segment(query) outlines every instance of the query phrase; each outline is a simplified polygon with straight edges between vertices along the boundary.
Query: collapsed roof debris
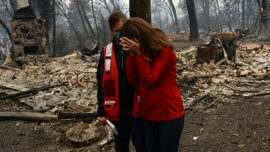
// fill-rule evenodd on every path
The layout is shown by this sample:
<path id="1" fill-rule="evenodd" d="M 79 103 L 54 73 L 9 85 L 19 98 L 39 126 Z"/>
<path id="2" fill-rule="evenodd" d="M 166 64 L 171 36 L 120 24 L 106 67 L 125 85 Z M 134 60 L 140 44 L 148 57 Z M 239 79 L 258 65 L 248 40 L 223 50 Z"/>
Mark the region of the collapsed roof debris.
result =
<path id="1" fill-rule="evenodd" d="M 210 63 L 205 62 L 201 64 L 197 62 L 197 49 L 194 47 L 176 53 L 180 61 L 177 63 L 178 73 L 178 80 L 186 107 L 192 106 L 198 103 L 201 104 L 206 104 L 206 107 L 217 100 L 223 99 L 238 98 L 247 98 L 255 96 L 264 95 L 270 94 L 269 88 L 270 88 L 269 81 L 270 83 L 270 56 L 269 51 L 270 49 L 268 45 L 264 45 L 262 48 L 260 44 L 252 43 L 248 43 L 244 44 L 240 44 L 239 48 L 236 53 L 236 58 L 235 63 L 229 60 L 224 61 L 220 64 L 215 64 L 215 58 L 208 62 Z"/>
<path id="2" fill-rule="evenodd" d="M 57 113 L 60 111 L 73 112 L 96 113 L 97 107 L 97 93 L 96 74 L 97 62 L 99 58 L 99 54 L 91 57 L 85 56 L 83 61 L 81 52 L 76 52 L 61 58 L 49 58 L 45 55 L 37 56 L 18 57 L 15 62 L 20 65 L 20 67 L 14 68 L 3 66 L 0 69 L 0 92 L 1 90 L 0 98 L 4 99 L 8 97 L 17 99 L 22 103 L 24 103 L 32 108 L 35 112 Z M 102 139 L 98 140 L 104 144 L 108 143 L 113 137 L 105 127 L 107 135 L 102 135 Z M 71 139 L 71 135 L 67 132 L 67 138 L 70 140 L 74 138 L 80 138 L 74 135 Z M 84 141 L 88 144 L 89 139 Z M 99 125 L 99 129 L 104 128 Z M 97 124 L 92 126 L 97 127 Z"/>

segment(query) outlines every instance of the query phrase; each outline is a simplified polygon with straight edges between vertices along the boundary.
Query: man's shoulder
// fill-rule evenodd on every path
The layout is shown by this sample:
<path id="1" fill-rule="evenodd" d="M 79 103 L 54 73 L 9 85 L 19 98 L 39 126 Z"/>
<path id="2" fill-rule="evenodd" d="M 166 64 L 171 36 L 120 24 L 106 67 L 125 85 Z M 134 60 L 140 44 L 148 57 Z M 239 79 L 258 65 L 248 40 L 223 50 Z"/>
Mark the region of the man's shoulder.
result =
<path id="1" fill-rule="evenodd" d="M 110 42 L 108 43 L 102 47 L 104 48 L 110 45 L 114 45 L 113 42 Z"/>

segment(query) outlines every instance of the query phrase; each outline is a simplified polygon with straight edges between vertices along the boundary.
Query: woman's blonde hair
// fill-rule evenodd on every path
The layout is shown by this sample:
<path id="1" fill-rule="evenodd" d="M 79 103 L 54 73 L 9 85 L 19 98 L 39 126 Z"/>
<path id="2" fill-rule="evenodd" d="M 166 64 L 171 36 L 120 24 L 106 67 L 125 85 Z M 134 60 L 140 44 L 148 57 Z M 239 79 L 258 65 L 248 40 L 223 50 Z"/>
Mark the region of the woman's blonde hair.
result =
<path id="1" fill-rule="evenodd" d="M 123 26 L 120 31 L 121 37 L 126 37 L 130 39 L 135 38 L 139 41 L 140 45 L 141 53 L 143 57 L 146 61 L 152 61 L 152 57 L 156 56 L 162 49 L 164 46 L 167 47 L 171 48 L 173 51 L 173 46 L 168 39 L 166 35 L 161 29 L 152 27 L 151 25 L 144 20 L 140 18 L 129 18 Z"/>

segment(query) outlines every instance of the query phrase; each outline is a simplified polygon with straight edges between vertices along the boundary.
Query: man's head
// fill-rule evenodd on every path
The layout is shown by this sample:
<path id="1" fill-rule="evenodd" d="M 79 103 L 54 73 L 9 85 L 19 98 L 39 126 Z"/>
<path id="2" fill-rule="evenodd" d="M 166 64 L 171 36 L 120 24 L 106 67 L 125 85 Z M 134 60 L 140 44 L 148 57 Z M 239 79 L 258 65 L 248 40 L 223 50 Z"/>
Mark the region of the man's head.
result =
<path id="1" fill-rule="evenodd" d="M 109 23 L 110 29 L 114 36 L 117 32 L 119 32 L 121 28 L 126 21 L 127 19 L 125 15 L 121 12 L 116 12 L 112 13 L 109 17 L 108 21 Z"/>

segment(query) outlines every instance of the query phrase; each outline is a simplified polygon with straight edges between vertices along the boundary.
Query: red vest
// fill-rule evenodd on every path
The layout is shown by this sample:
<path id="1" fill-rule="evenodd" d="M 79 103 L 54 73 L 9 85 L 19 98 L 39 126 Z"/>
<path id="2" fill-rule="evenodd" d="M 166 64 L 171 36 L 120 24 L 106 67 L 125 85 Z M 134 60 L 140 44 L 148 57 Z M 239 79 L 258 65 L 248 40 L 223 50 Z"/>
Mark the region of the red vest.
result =
<path id="1" fill-rule="evenodd" d="M 107 116 L 109 120 L 118 121 L 120 116 L 119 107 L 119 95 L 118 76 L 118 70 L 117 66 L 114 52 L 112 43 L 111 43 L 104 47 L 104 63 L 103 80 L 104 96 L 104 100 L 103 105 Z"/>
<path id="2" fill-rule="evenodd" d="M 104 101 L 103 105 L 105 110 L 105 112 L 109 120 L 118 121 L 120 116 L 119 105 L 119 96 L 118 75 L 118 70 L 114 53 L 113 44 L 111 43 L 104 47 L 104 64 L 103 79 L 104 97 Z M 140 99 L 140 95 L 138 87 L 135 87 L 134 100 L 133 109 L 132 113 L 134 117 L 139 118 L 137 117 L 142 117 L 140 111 L 139 112 Z"/>

